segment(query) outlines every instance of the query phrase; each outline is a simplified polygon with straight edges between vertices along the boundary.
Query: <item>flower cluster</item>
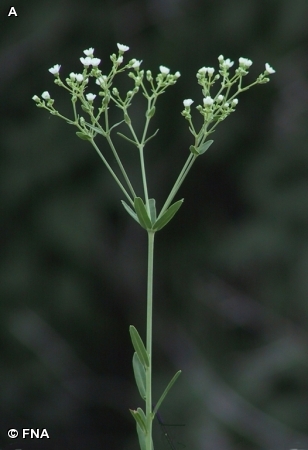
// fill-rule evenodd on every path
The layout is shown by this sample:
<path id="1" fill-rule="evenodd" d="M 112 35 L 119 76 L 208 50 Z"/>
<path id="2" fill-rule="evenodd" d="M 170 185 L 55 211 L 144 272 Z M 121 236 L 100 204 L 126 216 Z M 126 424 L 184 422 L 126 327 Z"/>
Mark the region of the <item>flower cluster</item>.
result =
<path id="1" fill-rule="evenodd" d="M 248 74 L 248 70 L 253 63 L 249 58 L 239 57 L 239 64 L 235 71 L 235 75 L 230 75 L 230 69 L 235 63 L 228 58 L 226 60 L 223 55 L 218 56 L 219 66 L 218 74 L 214 75 L 215 71 L 214 67 L 203 67 L 198 70 L 197 75 L 198 83 L 202 86 L 203 100 L 202 105 L 199 105 L 195 108 L 200 112 L 204 119 L 204 124 L 202 129 L 207 135 L 214 131 L 216 125 L 227 117 L 231 112 L 235 111 L 235 108 L 238 103 L 238 95 L 256 84 L 262 84 L 269 81 L 268 76 L 276 72 L 267 62 L 265 65 L 265 70 L 257 79 L 254 83 L 243 87 L 242 82 L 243 77 Z M 182 114 L 190 124 L 190 130 L 193 135 L 199 139 L 200 137 L 195 131 L 192 122 L 190 107 L 194 101 L 191 99 L 186 99 L 183 101 L 184 107 Z M 220 87 L 214 96 L 210 91 L 217 80 L 221 80 Z M 236 91 L 232 90 L 232 86 L 236 86 Z M 212 124 L 211 128 L 208 127 Z"/>
<path id="2" fill-rule="evenodd" d="M 134 58 L 129 61 L 125 66 L 120 67 L 124 59 L 124 53 L 128 51 L 130 47 L 117 43 L 118 54 L 112 54 L 110 58 L 113 64 L 111 71 L 108 75 L 104 74 L 98 67 L 101 63 L 101 59 L 94 57 L 94 48 L 90 48 L 83 51 L 84 55 L 79 59 L 84 69 L 79 73 L 71 72 L 64 82 L 61 80 L 60 73 L 61 65 L 57 64 L 48 70 L 55 78 L 53 82 L 69 91 L 72 97 L 74 116 L 75 120 L 67 119 L 70 123 L 75 123 L 79 128 L 82 122 L 82 130 L 85 131 L 84 123 L 84 119 L 79 117 L 77 113 L 75 104 L 79 99 L 82 109 L 90 115 L 91 122 L 96 124 L 102 113 L 108 109 L 108 105 L 112 101 L 127 114 L 127 109 L 130 105 L 133 97 L 141 88 L 146 98 L 156 97 L 164 92 L 168 86 L 175 84 L 181 73 L 170 74 L 170 69 L 162 65 L 160 66 L 158 75 L 154 78 L 150 70 L 145 71 L 140 69 L 142 61 Z M 128 70 L 128 76 L 134 80 L 134 86 L 131 90 L 127 92 L 126 97 L 122 99 L 119 92 L 116 88 L 111 89 L 115 75 Z M 54 101 L 46 90 L 41 96 L 41 98 L 36 95 L 33 98 L 37 105 L 48 110 L 53 114 L 63 118 L 65 118 L 53 107 Z M 94 116 L 94 107 L 93 102 L 98 95 L 90 92 L 85 93 L 91 78 L 95 78 L 95 83 L 99 88 L 98 96 L 102 98 L 101 104 L 98 108 L 97 116 Z M 150 93 L 144 83 L 145 78 L 150 84 Z"/>
<path id="3" fill-rule="evenodd" d="M 132 139 L 119 133 L 123 137 L 138 146 L 139 142 L 132 127 L 128 110 L 135 95 L 141 90 L 148 101 L 146 116 L 146 130 L 148 126 L 148 122 L 155 113 L 155 104 L 158 96 L 162 94 L 168 87 L 176 83 L 181 74 L 177 71 L 173 75 L 168 67 L 160 64 L 158 74 L 153 76 L 151 70 L 141 70 L 142 61 L 134 58 L 123 66 L 124 54 L 129 50 L 128 46 L 117 43 L 118 53 L 110 56 L 112 67 L 109 74 L 103 74 L 99 67 L 101 59 L 94 57 L 94 47 L 84 50 L 84 55 L 80 59 L 83 68 L 79 73 L 71 72 L 65 81 L 61 80 L 60 73 L 61 65 L 57 64 L 48 70 L 54 77 L 54 83 L 70 91 L 74 117 L 73 119 L 62 116 L 54 107 L 54 101 L 47 90 L 39 98 L 36 94 L 33 98 L 38 107 L 44 108 L 79 128 L 78 136 L 91 140 L 98 132 L 106 136 L 115 127 L 125 122 L 130 129 Z M 203 98 L 201 103 L 195 107 L 203 117 L 203 123 L 200 130 L 196 131 L 192 122 L 191 107 L 194 101 L 188 98 L 183 101 L 184 109 L 181 113 L 189 123 L 189 129 L 195 138 L 194 155 L 199 154 L 197 149 L 203 146 L 208 135 L 213 132 L 218 123 L 222 121 L 235 110 L 238 103 L 238 95 L 254 85 L 267 83 L 271 74 L 276 72 L 267 62 L 264 70 L 252 84 L 243 86 L 243 79 L 248 73 L 253 63 L 249 58 L 240 57 L 234 72 L 230 73 L 230 69 L 234 67 L 234 61 L 221 55 L 218 58 L 219 67 L 217 71 L 214 67 L 201 67 L 196 74 L 198 82 L 202 89 Z M 123 98 L 118 89 L 113 86 L 115 75 L 126 71 L 135 84 Z M 123 111 L 123 121 L 109 127 L 108 111 L 111 101 Z M 98 93 L 87 92 L 92 77 L 95 83 L 98 88 Z M 81 108 L 88 116 L 88 121 L 78 113 L 76 104 L 79 100 Z M 105 120 L 105 128 L 98 122 L 103 116 Z M 214 94 L 214 86 L 219 79 L 219 84 Z M 146 142 L 145 135 L 142 139 Z"/>

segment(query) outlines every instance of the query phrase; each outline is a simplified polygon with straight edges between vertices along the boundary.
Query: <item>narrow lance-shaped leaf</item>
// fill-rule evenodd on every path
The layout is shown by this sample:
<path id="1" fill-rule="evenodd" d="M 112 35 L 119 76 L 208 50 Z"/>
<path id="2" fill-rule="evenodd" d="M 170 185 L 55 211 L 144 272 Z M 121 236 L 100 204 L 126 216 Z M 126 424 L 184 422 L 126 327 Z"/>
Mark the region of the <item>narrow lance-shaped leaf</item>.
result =
<path id="1" fill-rule="evenodd" d="M 135 197 L 134 201 L 134 205 L 136 213 L 138 217 L 140 225 L 147 230 L 152 228 L 152 224 L 147 212 L 146 208 L 141 198 L 139 197 Z"/>
<path id="2" fill-rule="evenodd" d="M 101 128 L 96 127 L 86 122 L 86 126 L 87 126 L 91 129 L 95 131 L 95 132 L 104 136 L 106 136 L 106 135 L 105 131 Z"/>
<path id="3" fill-rule="evenodd" d="M 145 416 L 144 413 L 141 408 L 138 408 L 136 412 L 136 410 L 131 410 L 130 408 L 130 411 L 136 422 L 140 427 L 142 432 L 143 432 L 145 435 L 147 431 L 146 426 L 146 422 L 144 419 Z"/>
<path id="4" fill-rule="evenodd" d="M 117 132 L 117 134 L 126 140 L 133 144 L 137 146 L 137 143 L 129 138 L 123 134 L 119 132 Z"/>
<path id="5" fill-rule="evenodd" d="M 82 132 L 76 132 L 76 134 L 80 139 L 84 140 L 88 140 L 88 141 L 92 139 L 92 137 Z"/>
<path id="6" fill-rule="evenodd" d="M 137 223 L 140 224 L 138 218 L 136 214 L 133 210 L 125 201 L 121 200 L 121 202 L 123 205 L 125 209 L 131 217 L 135 220 L 136 220 Z"/>
<path id="7" fill-rule="evenodd" d="M 141 363 L 137 353 L 135 352 L 133 356 L 133 367 L 136 383 L 141 397 L 144 401 L 146 398 L 146 378 L 145 369 L 143 365 Z"/>
<path id="8" fill-rule="evenodd" d="M 167 386 L 157 403 L 154 409 L 152 415 L 154 419 L 156 413 L 157 412 L 166 396 L 181 373 L 181 370 L 179 370 L 173 377 Z"/>
<path id="9" fill-rule="evenodd" d="M 173 217 L 181 206 L 184 200 L 185 199 L 181 199 L 169 207 L 159 219 L 155 222 L 153 226 L 153 230 L 157 231 L 163 228 Z"/>
<path id="10" fill-rule="evenodd" d="M 201 154 L 205 153 L 212 144 L 215 141 L 211 140 L 208 140 L 210 141 L 207 141 L 201 145 L 198 149 L 198 152 L 201 156 Z"/>
<path id="11" fill-rule="evenodd" d="M 149 358 L 146 350 L 142 340 L 137 330 L 134 326 L 130 325 L 129 330 L 130 334 L 133 345 L 136 352 L 142 365 L 146 368 L 150 367 L 149 366 Z"/>

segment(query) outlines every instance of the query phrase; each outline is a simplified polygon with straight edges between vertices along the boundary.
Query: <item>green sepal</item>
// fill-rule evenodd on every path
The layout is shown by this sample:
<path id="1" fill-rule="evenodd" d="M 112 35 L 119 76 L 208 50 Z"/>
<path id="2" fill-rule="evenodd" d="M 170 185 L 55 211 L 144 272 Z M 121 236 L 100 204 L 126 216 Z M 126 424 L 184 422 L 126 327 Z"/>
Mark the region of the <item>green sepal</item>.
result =
<path id="1" fill-rule="evenodd" d="M 134 326 L 130 325 L 129 330 L 133 346 L 139 358 L 140 362 L 143 366 L 144 368 L 148 368 L 149 366 L 149 358 L 146 349 L 140 336 L 137 330 Z"/>
<path id="2" fill-rule="evenodd" d="M 198 148 L 198 152 L 200 155 L 204 153 L 205 153 L 212 144 L 214 141 L 212 140 L 208 140 L 210 141 L 207 141 Z"/>
<path id="3" fill-rule="evenodd" d="M 152 417 L 154 418 L 156 413 L 160 407 L 163 401 L 170 390 L 177 379 L 180 375 L 182 371 L 180 369 L 173 377 L 167 386 L 157 403 L 152 413 Z"/>
<path id="4" fill-rule="evenodd" d="M 181 206 L 184 200 L 185 199 L 181 199 L 169 207 L 163 214 L 154 224 L 152 228 L 155 231 L 161 230 L 173 217 Z"/>
<path id="5" fill-rule="evenodd" d="M 139 220 L 140 225 L 147 230 L 148 230 L 152 228 L 152 224 L 147 212 L 146 208 L 141 198 L 139 197 L 135 197 L 134 202 L 135 211 Z"/>
<path id="6" fill-rule="evenodd" d="M 133 369 L 137 386 L 141 397 L 144 401 L 146 398 L 146 375 L 144 367 L 140 361 L 140 360 L 137 353 L 135 352 L 133 356 L 133 361 L 132 359 L 133 365 Z"/>
<path id="7" fill-rule="evenodd" d="M 131 410 L 130 408 L 130 411 L 132 415 L 136 421 L 137 425 L 139 425 L 143 433 L 146 434 L 147 431 L 146 426 L 145 414 L 141 408 L 136 409 L 138 410 Z"/>
<path id="8" fill-rule="evenodd" d="M 195 146 L 191 145 L 189 148 L 189 149 L 193 154 L 198 156 L 199 154 L 199 153 Z"/>
<path id="9" fill-rule="evenodd" d="M 76 134 L 80 139 L 85 140 L 92 140 L 92 137 L 82 132 L 76 132 Z"/>
<path id="10" fill-rule="evenodd" d="M 138 218 L 136 214 L 133 210 L 125 201 L 121 200 L 121 202 L 123 205 L 125 209 L 131 217 L 135 220 L 136 220 L 137 223 L 140 224 Z"/>
<path id="11" fill-rule="evenodd" d="M 154 105 L 150 110 L 146 112 L 146 117 L 148 118 L 152 118 L 154 116 L 156 109 Z"/>
<path id="12" fill-rule="evenodd" d="M 156 212 L 155 199 L 149 199 L 149 202 L 150 216 L 152 224 L 154 224 L 156 220 Z"/>

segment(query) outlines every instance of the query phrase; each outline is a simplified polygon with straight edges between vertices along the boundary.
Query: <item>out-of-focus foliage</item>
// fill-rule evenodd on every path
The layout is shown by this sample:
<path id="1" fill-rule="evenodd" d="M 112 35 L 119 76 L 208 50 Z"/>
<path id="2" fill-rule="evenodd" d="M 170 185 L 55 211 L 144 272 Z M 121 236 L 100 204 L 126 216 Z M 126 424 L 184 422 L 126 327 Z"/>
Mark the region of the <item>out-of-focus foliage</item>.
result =
<path id="1" fill-rule="evenodd" d="M 153 132 L 159 126 L 159 135 L 150 143 L 146 158 L 152 194 L 161 206 L 185 160 L 191 143 L 188 127 L 180 113 L 183 98 L 193 98 L 198 105 L 202 98 L 195 75 L 199 67 L 216 65 L 219 53 L 234 60 L 241 56 L 252 59 L 251 80 L 262 72 L 267 61 L 278 71 L 268 85 L 256 87 L 241 97 L 236 113 L 217 127 L 212 148 L 199 159 L 179 194 L 186 199 L 176 218 L 157 236 L 155 262 L 154 395 L 157 399 L 174 372 L 180 368 L 184 370 L 162 412 L 166 422 L 186 424 L 174 431 L 176 448 L 231 450 L 308 448 L 308 230 L 308 170 L 307 101 L 308 97 L 307 28 L 308 3 L 302 0 L 175 0 L 87 1 L 55 0 L 51 2 L 25 2 L 15 2 L 18 18 L 6 16 L 11 5 L 1 4 L 0 75 L 0 193 L 1 199 L 0 310 L 1 336 L 0 359 L 0 447 L 8 446 L 8 428 L 46 428 L 52 438 L 47 442 L 40 441 L 40 449 L 137 449 L 135 429 L 127 408 L 139 406 L 139 398 L 134 386 L 128 325 L 144 328 L 146 271 L 146 236 L 124 211 L 120 202 L 123 196 L 89 145 L 76 138 L 73 128 L 36 107 L 31 97 L 47 90 L 55 97 L 59 110 L 69 111 L 66 93 L 55 85 L 48 68 L 61 63 L 64 75 L 81 70 L 79 59 L 84 49 L 94 46 L 96 56 L 102 58 L 102 68 L 110 69 L 109 55 L 116 50 L 117 41 L 130 46 L 129 58 L 143 59 L 143 66 L 156 72 L 160 63 L 183 73 L 176 86 L 159 99 Z M 141 186 L 136 149 L 119 140 L 124 160 L 137 186 Z M 135 106 L 136 122 L 144 120 L 142 101 Z M 157 449 L 167 448 L 157 429 Z M 102 150 L 112 156 L 102 140 Z"/>

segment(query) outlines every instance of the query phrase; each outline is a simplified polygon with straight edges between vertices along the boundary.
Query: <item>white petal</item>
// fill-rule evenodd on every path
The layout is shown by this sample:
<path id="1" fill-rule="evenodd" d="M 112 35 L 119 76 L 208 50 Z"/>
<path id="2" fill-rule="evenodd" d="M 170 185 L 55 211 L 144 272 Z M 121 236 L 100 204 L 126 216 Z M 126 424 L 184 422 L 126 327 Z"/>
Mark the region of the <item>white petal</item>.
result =
<path id="1" fill-rule="evenodd" d="M 125 52 L 129 50 L 129 47 L 125 45 L 118 43 L 117 46 L 120 51 Z"/>
<path id="2" fill-rule="evenodd" d="M 161 65 L 159 68 L 161 73 L 166 75 L 170 73 L 170 69 L 166 67 Z"/>
<path id="3" fill-rule="evenodd" d="M 183 102 L 184 106 L 186 107 L 190 107 L 194 101 L 191 99 L 185 99 Z"/>

